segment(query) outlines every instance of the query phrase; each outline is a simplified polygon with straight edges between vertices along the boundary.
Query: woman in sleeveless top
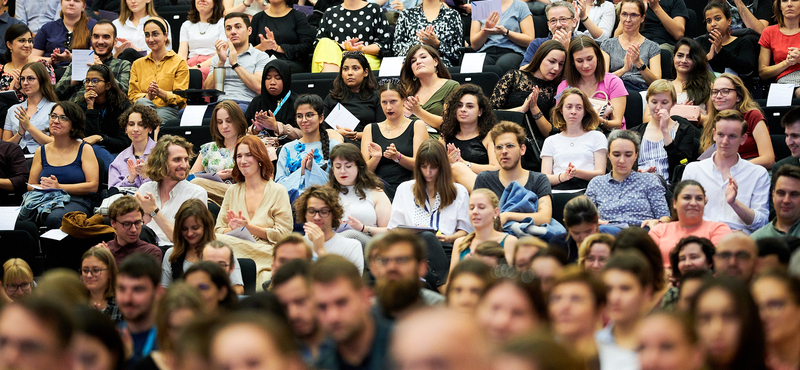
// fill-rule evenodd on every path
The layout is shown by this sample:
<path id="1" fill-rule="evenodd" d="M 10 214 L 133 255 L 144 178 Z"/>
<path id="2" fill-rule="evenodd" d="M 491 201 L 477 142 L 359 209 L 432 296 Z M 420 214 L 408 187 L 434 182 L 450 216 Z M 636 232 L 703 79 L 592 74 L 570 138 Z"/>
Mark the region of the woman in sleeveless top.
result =
<path id="1" fill-rule="evenodd" d="M 442 125 L 440 129 L 440 141 L 446 145 L 451 166 L 455 180 L 466 187 L 468 191 L 472 191 L 477 174 L 483 171 L 495 171 L 500 168 L 494 150 L 494 143 L 488 134 L 497 122 L 488 98 L 484 95 L 480 87 L 473 84 L 465 84 L 453 92 L 448 98 L 446 106 L 454 108 L 445 110 Z"/>
<path id="2" fill-rule="evenodd" d="M 394 199 L 394 194 L 398 184 L 413 179 L 414 155 L 421 144 L 428 136 L 425 124 L 418 120 L 410 120 L 403 115 L 403 102 L 406 97 L 404 92 L 395 82 L 389 81 L 381 86 L 379 90 L 381 106 L 386 117 L 385 121 L 368 125 L 364 128 L 361 144 L 361 152 L 367 164 L 367 168 L 372 171 L 387 184 L 385 190 L 390 199 Z"/>
<path id="3" fill-rule="evenodd" d="M 504 249 L 507 261 L 511 261 L 517 241 L 516 237 L 503 233 L 499 215 L 499 199 L 495 193 L 487 189 L 476 189 L 469 198 L 469 219 L 475 231 L 463 237 L 457 239 L 454 243 L 455 249 L 451 256 L 450 271 L 462 260 L 473 254 L 479 244 L 489 241 L 497 242 Z"/>
<path id="4" fill-rule="evenodd" d="M 64 203 L 64 208 L 54 208 L 44 220 L 44 226 L 51 228 L 59 228 L 66 213 L 74 211 L 80 211 L 91 215 L 91 205 L 89 194 L 97 191 L 99 183 L 99 172 L 97 160 L 91 146 L 79 141 L 83 136 L 85 125 L 85 115 L 78 105 L 70 102 L 60 102 L 55 105 L 50 114 L 49 129 L 53 142 L 41 146 L 36 150 L 32 165 L 28 182 L 32 185 L 40 186 L 43 190 L 52 189 L 61 189 L 70 195 L 70 201 Z M 29 190 L 34 189 L 29 186 Z M 50 156 L 48 161 L 48 152 Z"/>

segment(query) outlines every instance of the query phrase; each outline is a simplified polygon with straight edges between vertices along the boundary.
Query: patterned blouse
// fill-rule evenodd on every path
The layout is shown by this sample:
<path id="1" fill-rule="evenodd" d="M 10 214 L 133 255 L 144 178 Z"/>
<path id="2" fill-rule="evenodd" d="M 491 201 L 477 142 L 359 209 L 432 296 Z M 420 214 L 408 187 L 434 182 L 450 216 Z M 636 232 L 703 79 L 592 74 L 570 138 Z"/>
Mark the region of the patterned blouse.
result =
<path id="1" fill-rule="evenodd" d="M 438 16 L 432 22 L 428 21 L 421 5 L 401 12 L 395 29 L 393 49 L 396 56 L 405 56 L 411 47 L 419 43 L 416 33 L 423 30 L 428 26 L 433 26 L 435 34 L 440 43 L 438 50 L 443 59 L 445 65 L 449 67 L 459 63 L 459 49 L 463 44 L 463 29 L 461 19 L 458 12 L 444 5 L 441 6 Z"/>
<path id="2" fill-rule="evenodd" d="M 219 147 L 215 141 L 201 145 L 200 155 L 202 155 L 202 164 L 205 172 L 210 173 L 215 173 L 227 169 L 233 169 L 235 162 L 233 156 L 233 152 L 229 149 Z"/>
<path id="3" fill-rule="evenodd" d="M 669 183 L 669 162 L 668 155 L 664 146 L 664 142 L 663 138 L 657 142 L 653 142 L 642 137 L 640 154 L 638 160 L 639 169 L 646 169 L 652 166 L 656 167 L 656 173 L 659 175 Z M 677 125 L 670 131 L 670 135 L 674 141 L 677 131 Z"/>
<path id="4" fill-rule="evenodd" d="M 491 97 L 491 104 L 493 109 L 508 109 L 522 106 L 527 98 L 533 90 L 534 86 L 538 86 L 540 90 L 537 102 L 539 108 L 545 115 L 545 117 L 549 117 L 551 109 L 555 106 L 557 89 L 560 80 L 547 81 L 534 77 L 532 72 L 524 72 L 520 70 L 512 70 L 504 74 L 495 87 Z"/>
<path id="5" fill-rule="evenodd" d="M 12 76 L 4 71 L 4 65 L 0 65 L 0 91 L 7 91 L 13 88 L 11 85 L 13 80 Z M 52 85 L 56 85 L 56 80 L 53 67 L 50 63 L 43 59 L 39 59 L 39 63 L 43 64 L 47 71 L 50 76 L 50 81 Z M 16 94 L 19 101 L 24 101 L 26 97 L 22 91 L 15 89 Z"/>
<path id="6" fill-rule="evenodd" d="M 588 185 L 585 195 L 597 206 L 601 219 L 607 221 L 611 224 L 625 224 L 639 226 L 644 220 L 655 219 L 671 215 L 665 197 L 665 190 L 660 179 L 656 175 L 649 173 L 641 173 L 633 171 L 620 183 L 612 177 L 611 173 L 593 178 Z"/>
<path id="7" fill-rule="evenodd" d="M 357 38 L 361 41 L 363 41 L 365 46 L 373 44 L 379 45 L 381 50 L 390 50 L 390 34 L 391 30 L 387 21 L 379 5 L 372 3 L 368 3 L 359 10 L 347 10 L 341 5 L 335 6 L 326 10 L 320 23 L 315 42 L 323 38 L 328 38 L 338 43 L 341 43 L 351 38 Z"/>
<path id="8" fill-rule="evenodd" d="M 101 312 L 109 317 L 111 321 L 117 324 L 121 323 L 123 320 L 122 316 L 114 297 L 111 297 L 107 299 L 106 309 L 105 307 Z"/>

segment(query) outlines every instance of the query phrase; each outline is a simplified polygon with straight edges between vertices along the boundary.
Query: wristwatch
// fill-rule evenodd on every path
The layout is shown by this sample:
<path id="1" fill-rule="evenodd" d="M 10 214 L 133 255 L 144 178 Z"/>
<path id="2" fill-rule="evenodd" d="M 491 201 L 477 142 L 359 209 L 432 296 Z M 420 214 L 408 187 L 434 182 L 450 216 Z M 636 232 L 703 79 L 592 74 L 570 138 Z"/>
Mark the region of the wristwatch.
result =
<path id="1" fill-rule="evenodd" d="M 634 66 L 638 71 L 642 71 L 647 68 L 646 64 L 642 63 L 643 64 L 639 67 L 636 67 L 634 64 Z"/>
<path id="2" fill-rule="evenodd" d="M 235 70 L 236 68 L 240 66 L 241 65 L 237 62 L 238 63 L 234 63 L 231 67 L 231 70 Z"/>
<path id="3" fill-rule="evenodd" d="M 153 218 L 155 217 L 160 210 L 161 209 L 157 208 L 152 212 L 150 213 L 150 217 Z"/>
<path id="4" fill-rule="evenodd" d="M 511 30 L 507 29 L 505 35 L 506 36 L 508 36 L 510 31 Z"/>

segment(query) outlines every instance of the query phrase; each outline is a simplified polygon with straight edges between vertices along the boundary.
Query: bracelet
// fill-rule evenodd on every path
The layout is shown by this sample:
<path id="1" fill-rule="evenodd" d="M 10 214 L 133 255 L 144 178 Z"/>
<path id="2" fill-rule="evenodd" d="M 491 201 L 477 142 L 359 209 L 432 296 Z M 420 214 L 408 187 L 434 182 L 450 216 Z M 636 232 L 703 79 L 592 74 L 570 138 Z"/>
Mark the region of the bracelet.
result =
<path id="1" fill-rule="evenodd" d="M 588 15 L 586 18 L 582 19 L 581 18 L 581 22 L 585 22 L 588 18 L 589 19 Z"/>
<path id="2" fill-rule="evenodd" d="M 394 160 L 395 163 L 399 163 L 402 157 L 402 153 L 398 152 L 398 156 L 396 160 Z"/>
<path id="3" fill-rule="evenodd" d="M 561 173 L 558 174 L 558 179 L 559 183 L 563 183 L 564 182 L 560 179 Z"/>
<path id="4" fill-rule="evenodd" d="M 535 121 L 543 117 L 544 116 L 543 112 L 540 111 L 539 113 L 535 114 L 533 114 L 533 120 Z"/>
<path id="5" fill-rule="evenodd" d="M 367 226 L 362 223 L 362 227 L 361 232 L 363 233 L 365 229 L 365 226 Z"/>

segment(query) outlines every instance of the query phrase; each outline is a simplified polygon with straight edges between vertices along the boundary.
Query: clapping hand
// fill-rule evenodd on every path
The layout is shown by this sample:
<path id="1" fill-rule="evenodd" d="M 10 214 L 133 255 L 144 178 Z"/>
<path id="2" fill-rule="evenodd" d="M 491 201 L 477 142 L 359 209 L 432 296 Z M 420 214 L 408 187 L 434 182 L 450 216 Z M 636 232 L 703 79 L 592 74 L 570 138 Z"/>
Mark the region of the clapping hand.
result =
<path id="1" fill-rule="evenodd" d="M 159 95 L 159 89 L 157 81 L 153 80 L 150 84 L 148 88 L 147 94 L 147 98 L 152 101 L 153 100 Z"/>
<path id="2" fill-rule="evenodd" d="M 420 108 L 420 104 L 418 96 L 414 95 L 415 96 L 409 96 L 404 103 L 404 111 L 406 111 L 409 113 L 408 116 L 413 115 L 417 115 Z"/>
<path id="3" fill-rule="evenodd" d="M 788 50 L 787 58 L 786 59 L 788 66 L 792 66 L 799 63 L 800 61 L 800 48 L 794 47 L 789 47 Z"/>
<path id="4" fill-rule="evenodd" d="M 53 64 L 61 62 L 67 62 L 72 60 L 72 55 L 70 51 L 71 50 L 65 49 L 62 53 L 60 48 L 57 48 L 52 51 L 51 56 L 51 61 Z"/>
<path id="5" fill-rule="evenodd" d="M 351 129 L 345 127 L 341 127 L 337 125 L 336 127 L 336 131 L 344 137 L 348 138 L 352 140 L 357 140 L 357 136 L 358 132 L 354 131 Z"/>
<path id="6" fill-rule="evenodd" d="M 21 89 L 20 76 L 21 71 L 18 69 L 12 69 L 10 70 L 5 70 L 3 71 L 11 75 L 12 79 L 12 83 L 11 84 L 12 88 L 17 89 Z"/>
<path id="7" fill-rule="evenodd" d="M 59 182 L 58 182 L 57 178 L 53 175 L 49 176 L 51 177 L 41 177 L 40 180 L 40 184 L 43 189 L 56 189 L 60 188 Z"/>
<path id="8" fill-rule="evenodd" d="M 19 106 L 15 113 L 15 117 L 19 123 L 19 127 L 20 135 L 22 135 L 29 130 L 31 126 L 30 119 L 27 114 L 26 108 Z"/>
<path id="9" fill-rule="evenodd" d="M 395 143 L 391 143 L 384 152 L 383 155 L 386 158 L 395 161 L 399 160 L 400 156 L 400 154 L 397 150 L 394 144 Z"/>
<path id="10" fill-rule="evenodd" d="M 364 47 L 364 42 L 359 40 L 358 38 L 353 38 L 346 40 L 343 44 L 345 50 L 348 51 L 362 51 Z"/>
<path id="11" fill-rule="evenodd" d="M 373 142 L 370 142 L 367 149 L 368 153 L 371 158 L 381 157 L 383 155 L 383 151 L 381 147 L 377 143 Z"/>
<path id="12" fill-rule="evenodd" d="M 391 6 L 393 10 L 400 12 L 404 10 L 405 10 L 405 8 L 402 2 L 398 0 L 394 0 L 391 2 Z"/>
<path id="13" fill-rule="evenodd" d="M 268 27 L 265 27 L 265 35 L 259 34 L 260 42 L 259 49 L 263 48 L 265 50 L 277 50 L 278 45 L 275 40 L 274 33 L 269 30 Z"/>
<path id="14" fill-rule="evenodd" d="M 564 173 L 560 176 L 562 182 L 565 182 L 570 180 L 577 175 L 577 170 L 575 166 L 570 162 L 567 168 Z"/>
<path id="15" fill-rule="evenodd" d="M 584 0 L 577 0 L 576 3 L 577 7 L 577 11 L 579 15 L 579 19 L 585 19 L 589 17 L 590 10 L 590 6 L 587 6 L 586 1 Z"/>
<path id="16" fill-rule="evenodd" d="M 709 41 L 711 42 L 711 46 L 710 50 L 708 54 L 709 55 L 708 59 L 710 60 L 720 52 L 722 47 L 722 40 L 723 38 L 721 32 L 717 29 L 713 29 L 709 34 Z"/>
<path id="17" fill-rule="evenodd" d="M 305 175 L 305 170 L 309 170 L 309 172 L 312 168 L 312 165 L 314 161 L 314 153 L 312 152 L 308 152 L 303 159 L 301 165 L 301 175 Z"/>
<path id="18" fill-rule="evenodd" d="M 132 42 L 124 38 L 118 37 L 116 39 L 117 43 L 116 47 L 120 52 L 133 47 Z"/>
<path id="19" fill-rule="evenodd" d="M 137 175 L 143 176 L 141 178 L 146 178 L 146 167 L 145 169 L 146 162 L 140 158 L 135 160 L 132 158 L 127 159 L 128 174 L 127 178 L 129 183 L 133 183 Z"/>
<path id="20" fill-rule="evenodd" d="M 269 111 L 260 111 L 255 113 L 254 119 L 254 123 L 259 131 L 260 130 L 267 129 L 273 131 L 277 131 L 277 122 L 275 117 L 272 112 L 268 110 Z"/>
<path id="21" fill-rule="evenodd" d="M 225 40 L 216 40 L 215 43 L 215 47 L 217 55 L 218 56 L 220 65 L 224 65 L 228 58 L 227 52 L 229 46 L 227 41 Z"/>
<path id="22" fill-rule="evenodd" d="M 226 216 L 228 224 L 231 230 L 238 229 L 242 227 L 246 227 L 249 223 L 249 221 L 242 213 L 242 211 L 236 212 L 232 210 L 228 210 Z"/>
<path id="23" fill-rule="evenodd" d="M 435 29 L 431 24 L 423 30 L 415 32 L 417 37 L 420 43 L 428 45 L 434 47 L 438 47 L 440 43 L 435 33 Z"/>
<path id="24" fill-rule="evenodd" d="M 484 31 L 491 30 L 495 29 L 495 28 L 499 22 L 500 18 L 500 14 L 494 10 L 485 21 L 483 29 Z"/>
<path id="25" fill-rule="evenodd" d="M 452 164 L 462 161 L 462 159 L 460 153 L 460 149 L 456 148 L 454 144 L 450 143 L 448 144 L 447 145 L 447 153 L 449 161 Z"/>
<path id="26" fill-rule="evenodd" d="M 732 205 L 736 202 L 736 198 L 738 193 L 738 185 L 735 179 L 731 176 L 727 185 L 725 191 L 726 202 L 730 205 Z"/>
<path id="27" fill-rule="evenodd" d="M 540 91 L 538 87 L 539 86 L 534 86 L 532 91 L 531 93 L 526 100 L 523 106 L 523 109 L 532 112 L 538 109 L 538 98 Z"/>

